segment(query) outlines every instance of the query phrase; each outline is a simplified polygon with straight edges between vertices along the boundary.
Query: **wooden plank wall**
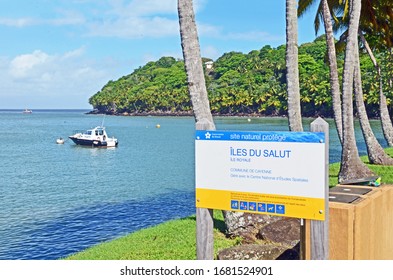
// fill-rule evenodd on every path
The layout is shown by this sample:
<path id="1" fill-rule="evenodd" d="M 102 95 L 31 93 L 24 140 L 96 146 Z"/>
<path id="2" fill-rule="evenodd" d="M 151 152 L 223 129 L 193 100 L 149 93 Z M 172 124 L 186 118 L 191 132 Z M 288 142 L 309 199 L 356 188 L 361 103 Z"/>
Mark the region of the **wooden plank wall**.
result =
<path id="1" fill-rule="evenodd" d="M 393 185 L 383 185 L 374 189 L 370 192 L 360 197 L 362 198 L 350 204 L 330 202 L 329 207 L 330 218 L 329 225 L 329 253 L 330 259 L 343 260 L 347 259 L 366 260 L 393 260 Z M 357 188 L 364 188 L 361 186 L 350 186 Z"/>

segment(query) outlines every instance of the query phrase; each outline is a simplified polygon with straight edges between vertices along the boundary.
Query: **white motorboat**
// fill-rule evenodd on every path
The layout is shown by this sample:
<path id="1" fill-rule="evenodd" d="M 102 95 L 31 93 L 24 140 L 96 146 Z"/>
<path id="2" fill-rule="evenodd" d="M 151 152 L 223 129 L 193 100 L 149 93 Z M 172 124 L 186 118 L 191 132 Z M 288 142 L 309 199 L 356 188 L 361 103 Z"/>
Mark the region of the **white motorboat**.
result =
<path id="1" fill-rule="evenodd" d="M 72 135 L 68 137 L 76 144 L 79 145 L 95 147 L 115 147 L 118 145 L 118 141 L 116 138 L 112 137 L 108 137 L 108 136 L 105 130 L 105 127 L 101 126 L 97 126 L 97 127 L 88 130 L 84 132 L 79 132 Z"/>

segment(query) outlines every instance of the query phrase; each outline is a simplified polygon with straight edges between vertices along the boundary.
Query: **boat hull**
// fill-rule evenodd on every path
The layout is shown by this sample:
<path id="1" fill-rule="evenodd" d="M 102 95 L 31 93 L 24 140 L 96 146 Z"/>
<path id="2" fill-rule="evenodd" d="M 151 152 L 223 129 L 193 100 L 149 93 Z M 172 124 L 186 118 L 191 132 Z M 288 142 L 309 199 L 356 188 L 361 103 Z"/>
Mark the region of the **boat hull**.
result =
<path id="1" fill-rule="evenodd" d="M 69 138 L 76 144 L 78 145 L 94 147 L 115 147 L 118 145 L 118 141 L 104 141 L 87 139 L 83 139 L 71 136 Z"/>

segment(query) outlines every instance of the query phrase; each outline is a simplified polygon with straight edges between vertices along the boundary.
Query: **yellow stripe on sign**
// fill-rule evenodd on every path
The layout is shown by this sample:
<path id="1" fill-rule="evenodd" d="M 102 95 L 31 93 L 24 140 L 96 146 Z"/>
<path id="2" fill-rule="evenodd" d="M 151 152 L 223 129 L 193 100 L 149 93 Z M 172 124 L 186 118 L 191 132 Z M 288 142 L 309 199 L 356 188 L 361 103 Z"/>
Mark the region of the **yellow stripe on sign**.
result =
<path id="1" fill-rule="evenodd" d="M 325 204 L 324 199 L 269 194 L 264 194 L 245 192 L 241 192 L 222 190 L 216 190 L 196 188 L 196 207 L 232 211 L 236 211 L 261 214 L 265 214 L 289 217 L 317 220 L 325 220 L 324 206 Z"/>

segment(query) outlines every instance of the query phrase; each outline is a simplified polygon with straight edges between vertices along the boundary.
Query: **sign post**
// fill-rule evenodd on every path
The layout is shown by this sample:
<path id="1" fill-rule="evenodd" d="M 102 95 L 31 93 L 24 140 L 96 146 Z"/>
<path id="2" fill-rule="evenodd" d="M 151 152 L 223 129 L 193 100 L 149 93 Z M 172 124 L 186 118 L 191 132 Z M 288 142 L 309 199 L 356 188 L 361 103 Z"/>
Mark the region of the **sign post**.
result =
<path id="1" fill-rule="evenodd" d="M 325 149 L 325 164 L 324 162 L 325 174 L 324 193 L 326 198 L 324 207 L 325 217 L 324 221 L 320 221 L 310 220 L 310 251 L 311 249 L 310 259 L 315 260 L 325 260 L 329 259 L 329 203 L 328 199 L 329 195 L 329 147 L 329 124 L 321 118 L 318 118 L 310 124 L 310 130 L 313 132 L 323 132 L 325 135 L 325 140 L 326 144 Z"/>
<path id="2" fill-rule="evenodd" d="M 213 217 L 213 210 L 205 208 L 200 208 L 196 207 L 196 240 L 197 260 L 212 260 L 214 257 L 214 247 L 213 228 L 214 224 Z M 202 120 L 196 123 L 196 131 L 214 129 L 214 125 L 212 125 L 208 120 Z"/>

